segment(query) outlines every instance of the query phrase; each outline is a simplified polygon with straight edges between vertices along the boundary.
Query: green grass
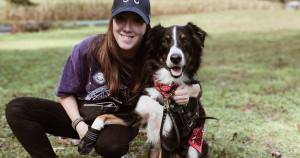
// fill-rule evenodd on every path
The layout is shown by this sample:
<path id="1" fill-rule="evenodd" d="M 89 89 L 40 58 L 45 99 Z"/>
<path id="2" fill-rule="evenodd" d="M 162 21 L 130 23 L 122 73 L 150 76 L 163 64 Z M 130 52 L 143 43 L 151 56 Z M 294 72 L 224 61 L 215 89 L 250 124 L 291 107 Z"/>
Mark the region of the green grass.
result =
<path id="1" fill-rule="evenodd" d="M 300 61 L 300 21 L 299 17 L 300 12 L 271 11 L 225 11 L 224 12 L 193 14 L 189 15 L 167 16 L 154 17 L 152 21 L 153 26 L 160 23 L 166 26 L 177 24 L 184 24 L 191 21 L 200 26 L 210 34 L 206 41 L 205 52 L 201 69 L 197 75 L 202 82 L 204 92 L 201 100 L 209 116 L 218 117 L 219 121 L 207 120 L 206 138 L 211 146 L 210 151 L 211 157 L 224 158 L 242 157 L 249 158 L 272 157 L 268 145 L 269 143 L 280 152 L 284 158 L 300 158 L 300 134 L 296 127 L 300 122 Z M 0 147 L 0 157 L 29 157 L 18 142 L 7 125 L 4 115 L 5 104 L 13 98 L 21 96 L 33 96 L 57 100 L 55 96 L 54 91 L 64 64 L 74 44 L 93 34 L 105 32 L 106 27 L 89 27 L 83 28 L 60 30 L 51 30 L 46 32 L 17 34 L 9 36 L 0 36 Z M 144 145 L 145 137 L 139 136 L 133 143 L 128 157 L 146 157 L 148 145 Z M 76 147 L 67 147 L 57 152 L 60 157 L 79 157 Z M 54 147 L 64 147 L 54 141 L 55 137 L 49 136 Z M 11 145 L 7 147 L 1 145 L 7 142 Z M 90 157 L 96 157 L 95 153 L 91 153 Z"/>
<path id="2" fill-rule="evenodd" d="M 204 57 L 203 69 L 198 74 L 199 78 L 203 81 L 204 93 L 202 101 L 208 114 L 219 118 L 220 122 L 209 121 L 208 126 L 207 139 L 212 141 L 213 150 L 215 155 L 222 157 L 266 157 L 270 156 L 269 150 L 266 144 L 271 141 L 284 157 L 299 157 L 300 153 L 299 146 L 300 134 L 297 130 L 297 125 L 300 121 L 299 115 L 300 111 L 299 107 L 300 103 L 300 89 L 299 85 L 300 77 L 300 64 L 299 60 L 300 56 L 300 35 L 299 30 L 272 31 L 255 33 L 242 33 L 236 32 L 214 37 L 214 39 L 207 42 L 206 53 Z M 231 141 L 234 133 L 237 133 L 237 138 Z"/>

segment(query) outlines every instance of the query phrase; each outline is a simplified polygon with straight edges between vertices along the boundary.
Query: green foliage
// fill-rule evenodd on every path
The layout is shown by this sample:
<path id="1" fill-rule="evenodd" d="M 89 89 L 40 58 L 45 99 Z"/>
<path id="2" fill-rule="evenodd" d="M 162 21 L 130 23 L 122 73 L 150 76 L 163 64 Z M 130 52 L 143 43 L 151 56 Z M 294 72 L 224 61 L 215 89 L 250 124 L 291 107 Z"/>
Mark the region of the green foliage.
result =
<path id="1" fill-rule="evenodd" d="M 0 0 L 0 20 L 6 21 L 25 20 L 71 20 L 88 20 L 95 19 L 93 20 L 105 19 L 109 18 L 111 11 L 112 0 L 32 0 L 30 1 L 38 4 L 37 7 L 26 8 L 22 7 L 15 7 L 11 5 L 5 5 L 3 2 L 2 5 Z M 215 12 L 227 10 L 247 10 L 251 9 L 266 10 L 282 9 L 278 2 L 263 0 L 222 0 L 221 4 L 219 0 L 173 0 L 151 0 L 151 15 L 154 16 L 167 15 L 190 14 L 209 12 Z M 21 1 L 25 3 L 25 0 Z"/>
<path id="2" fill-rule="evenodd" d="M 277 2 L 284 3 L 289 0 L 266 0 L 268 1 Z"/>
<path id="3" fill-rule="evenodd" d="M 8 1 L 10 3 L 18 5 L 27 6 L 36 6 L 37 4 L 32 2 L 29 0 L 5 0 Z"/>

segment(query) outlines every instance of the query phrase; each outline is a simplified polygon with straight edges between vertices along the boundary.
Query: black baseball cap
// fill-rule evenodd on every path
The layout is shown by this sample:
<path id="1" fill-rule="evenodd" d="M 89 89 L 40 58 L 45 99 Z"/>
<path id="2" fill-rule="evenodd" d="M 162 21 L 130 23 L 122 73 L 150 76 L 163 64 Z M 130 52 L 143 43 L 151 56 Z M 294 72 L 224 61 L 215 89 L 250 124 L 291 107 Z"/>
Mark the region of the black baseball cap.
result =
<path id="1" fill-rule="evenodd" d="M 148 24 L 150 21 L 151 16 L 150 1 L 148 0 L 114 0 L 111 11 L 111 18 L 112 18 L 116 15 L 122 12 L 128 11 L 133 12 L 134 12 L 140 16 L 142 17 L 146 24 Z"/>

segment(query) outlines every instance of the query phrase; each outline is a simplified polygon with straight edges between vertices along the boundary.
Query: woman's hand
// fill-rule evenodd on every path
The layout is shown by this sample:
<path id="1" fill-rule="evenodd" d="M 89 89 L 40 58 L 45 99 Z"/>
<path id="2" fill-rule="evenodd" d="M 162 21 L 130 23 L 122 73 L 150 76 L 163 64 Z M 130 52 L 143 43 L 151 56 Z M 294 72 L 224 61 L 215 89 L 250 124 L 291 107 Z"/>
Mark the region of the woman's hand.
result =
<path id="1" fill-rule="evenodd" d="M 172 96 L 172 99 L 179 105 L 185 105 L 189 102 L 189 98 L 192 97 L 197 97 L 201 90 L 200 91 L 200 87 L 199 84 L 187 85 L 183 84 L 185 85 L 180 85 L 176 90 Z"/>
<path id="2" fill-rule="evenodd" d="M 88 125 L 84 122 L 82 121 L 78 123 L 76 127 L 76 130 L 80 138 L 81 139 L 82 139 L 88 130 Z"/>
<path id="3" fill-rule="evenodd" d="M 172 99 L 179 105 L 186 105 L 188 103 L 190 96 L 190 89 L 193 87 L 190 85 L 180 85 L 176 90 L 172 96 Z"/>

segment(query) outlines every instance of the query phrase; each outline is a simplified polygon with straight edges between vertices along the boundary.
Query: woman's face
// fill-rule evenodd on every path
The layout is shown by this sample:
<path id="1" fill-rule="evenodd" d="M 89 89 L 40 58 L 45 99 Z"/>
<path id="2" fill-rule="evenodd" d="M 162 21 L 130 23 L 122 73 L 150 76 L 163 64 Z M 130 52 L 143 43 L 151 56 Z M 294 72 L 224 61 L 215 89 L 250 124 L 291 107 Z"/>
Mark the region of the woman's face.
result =
<path id="1" fill-rule="evenodd" d="M 116 41 L 121 49 L 122 56 L 126 58 L 130 58 L 134 56 L 146 30 L 146 24 L 142 18 L 138 15 L 132 12 L 123 12 L 121 13 L 116 15 L 113 19 L 113 34 L 115 38 Z"/>

